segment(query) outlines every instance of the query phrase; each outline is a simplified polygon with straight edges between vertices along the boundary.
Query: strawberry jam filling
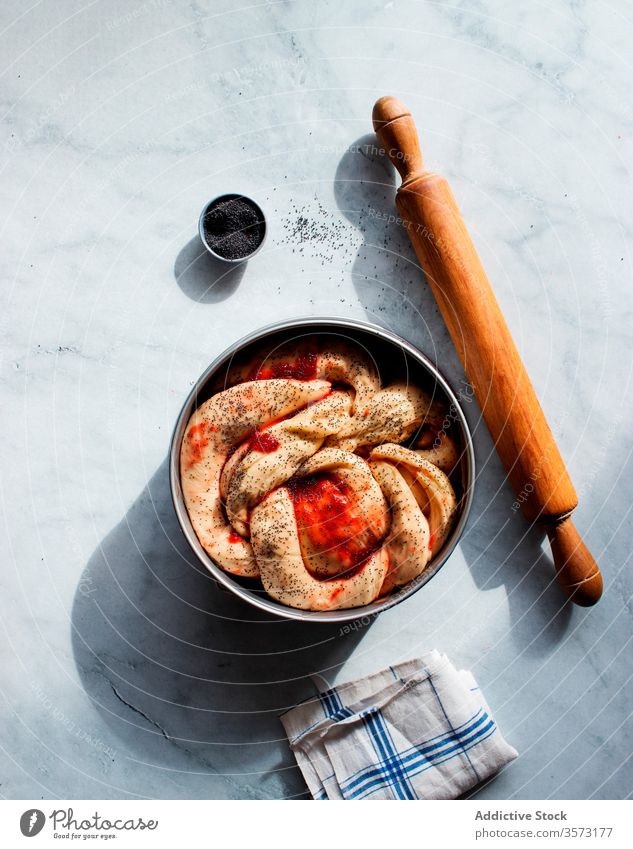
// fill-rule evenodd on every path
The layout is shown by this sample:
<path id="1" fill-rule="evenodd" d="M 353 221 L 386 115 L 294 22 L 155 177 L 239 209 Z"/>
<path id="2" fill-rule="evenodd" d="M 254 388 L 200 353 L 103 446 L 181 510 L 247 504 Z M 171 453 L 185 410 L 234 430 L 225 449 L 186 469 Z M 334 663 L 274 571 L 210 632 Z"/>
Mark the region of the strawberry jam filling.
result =
<path id="1" fill-rule="evenodd" d="M 314 352 L 307 352 L 299 355 L 296 359 L 268 364 L 265 363 L 259 367 L 254 368 L 248 375 L 247 380 L 260 380 L 280 378 L 303 380 L 314 380 L 317 376 L 317 354 Z"/>
<path id="2" fill-rule="evenodd" d="M 207 426 L 207 422 L 202 422 L 191 427 L 186 436 L 186 448 L 188 449 L 187 466 L 189 468 L 197 463 L 202 459 L 204 452 L 204 448 L 208 445 L 209 439 L 206 432 Z"/>
<path id="3" fill-rule="evenodd" d="M 253 433 L 248 442 L 249 450 L 264 453 L 271 453 L 275 451 L 279 448 L 280 444 L 279 440 L 267 430 L 258 430 Z"/>
<path id="4" fill-rule="evenodd" d="M 381 541 L 367 517 L 361 514 L 354 491 L 343 479 L 332 473 L 321 473 L 316 475 L 290 479 L 286 485 L 293 503 L 301 547 L 306 566 L 315 577 L 322 579 L 341 577 L 351 577 L 379 547 Z"/>

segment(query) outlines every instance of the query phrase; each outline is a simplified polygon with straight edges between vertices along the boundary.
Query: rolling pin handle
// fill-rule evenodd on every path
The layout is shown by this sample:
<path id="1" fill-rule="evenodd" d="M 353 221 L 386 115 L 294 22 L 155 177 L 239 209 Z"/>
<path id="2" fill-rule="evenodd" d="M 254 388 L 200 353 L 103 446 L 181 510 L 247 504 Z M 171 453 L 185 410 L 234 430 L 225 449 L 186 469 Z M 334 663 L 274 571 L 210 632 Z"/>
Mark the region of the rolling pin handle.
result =
<path id="1" fill-rule="evenodd" d="M 602 577 L 598 565 L 582 540 L 572 521 L 568 518 L 558 525 L 548 527 L 547 532 L 551 546 L 558 581 L 565 592 L 572 601 L 582 606 L 592 606 L 601 598 L 603 587 Z"/>
<path id="2" fill-rule="evenodd" d="M 416 126 L 410 112 L 402 102 L 393 96 L 386 96 L 379 99 L 374 106 L 372 114 L 373 126 L 381 146 L 385 151 L 402 178 L 403 185 L 425 173 L 424 163 L 420 148 Z"/>

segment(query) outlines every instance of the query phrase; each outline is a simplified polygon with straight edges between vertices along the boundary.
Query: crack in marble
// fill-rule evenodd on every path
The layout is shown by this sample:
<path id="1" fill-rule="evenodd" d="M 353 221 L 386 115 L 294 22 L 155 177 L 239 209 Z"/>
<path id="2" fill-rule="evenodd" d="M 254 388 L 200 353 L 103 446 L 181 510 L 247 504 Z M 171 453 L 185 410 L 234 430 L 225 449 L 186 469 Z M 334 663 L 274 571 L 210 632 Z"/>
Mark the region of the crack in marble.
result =
<path id="1" fill-rule="evenodd" d="M 162 727 L 160 724 L 153 720 L 145 713 L 124 699 L 117 690 L 113 683 L 109 681 L 112 690 L 119 701 L 133 711 L 142 717 L 159 730 L 164 738 L 169 742 L 173 742 L 170 737 Z"/>

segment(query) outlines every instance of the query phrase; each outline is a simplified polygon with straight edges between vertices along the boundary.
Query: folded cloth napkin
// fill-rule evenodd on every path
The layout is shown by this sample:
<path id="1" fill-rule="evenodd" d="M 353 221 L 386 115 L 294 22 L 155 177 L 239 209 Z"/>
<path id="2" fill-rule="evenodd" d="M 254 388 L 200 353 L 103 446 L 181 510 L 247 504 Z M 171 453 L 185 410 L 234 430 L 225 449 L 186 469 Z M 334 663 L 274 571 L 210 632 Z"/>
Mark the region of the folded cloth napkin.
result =
<path id="1" fill-rule="evenodd" d="M 434 651 L 353 682 L 335 687 L 285 713 L 281 718 L 292 749 L 313 797 L 319 799 L 454 799 L 494 774 L 517 756 L 517 751 L 505 741 L 471 672 L 456 670 L 446 656 Z"/>

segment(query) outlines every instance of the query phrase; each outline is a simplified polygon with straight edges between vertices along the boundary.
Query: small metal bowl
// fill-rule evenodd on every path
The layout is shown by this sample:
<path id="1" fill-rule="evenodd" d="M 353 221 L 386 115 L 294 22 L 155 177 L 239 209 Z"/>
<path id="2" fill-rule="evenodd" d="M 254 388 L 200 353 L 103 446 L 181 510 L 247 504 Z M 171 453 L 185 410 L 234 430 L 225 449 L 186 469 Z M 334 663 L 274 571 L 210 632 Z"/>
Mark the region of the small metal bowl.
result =
<path id="1" fill-rule="evenodd" d="M 170 446 L 170 486 L 176 514 L 183 533 L 198 559 L 220 584 L 251 605 L 283 618 L 313 622 L 349 622 L 387 610 L 410 596 L 430 580 L 444 564 L 456 546 L 464 529 L 472 502 L 475 473 L 475 462 L 470 431 L 457 397 L 436 367 L 414 347 L 394 334 L 377 326 L 357 321 L 337 318 L 304 318 L 271 325 L 252 333 L 233 344 L 210 365 L 194 385 L 178 417 Z M 233 576 L 221 569 L 203 549 L 192 526 L 183 498 L 180 477 L 180 451 L 187 424 L 194 410 L 225 385 L 226 375 L 235 357 L 247 356 L 265 348 L 267 353 L 284 341 L 300 339 L 314 334 L 343 337 L 364 347 L 374 359 L 383 380 L 401 377 L 424 387 L 446 403 L 451 435 L 459 441 L 461 457 L 459 480 L 453 481 L 458 491 L 458 518 L 442 549 L 430 562 L 422 574 L 405 586 L 385 597 L 363 607 L 330 611 L 309 611 L 296 609 L 279 603 L 269 597 L 258 582 Z"/>
<path id="2" fill-rule="evenodd" d="M 200 238 L 207 251 L 216 259 L 222 262 L 234 264 L 243 262 L 255 256 L 262 248 L 266 239 L 267 231 L 267 225 L 265 215 L 259 204 L 251 198 L 243 194 L 235 193 L 228 193 L 214 198 L 205 205 L 199 217 L 198 228 Z M 250 254 L 236 258 L 227 258 L 218 253 L 211 247 L 207 241 L 204 223 L 207 214 L 214 206 L 222 202 L 237 199 L 242 199 L 255 208 L 259 214 L 263 229 L 263 233 L 261 241 L 257 247 Z"/>

